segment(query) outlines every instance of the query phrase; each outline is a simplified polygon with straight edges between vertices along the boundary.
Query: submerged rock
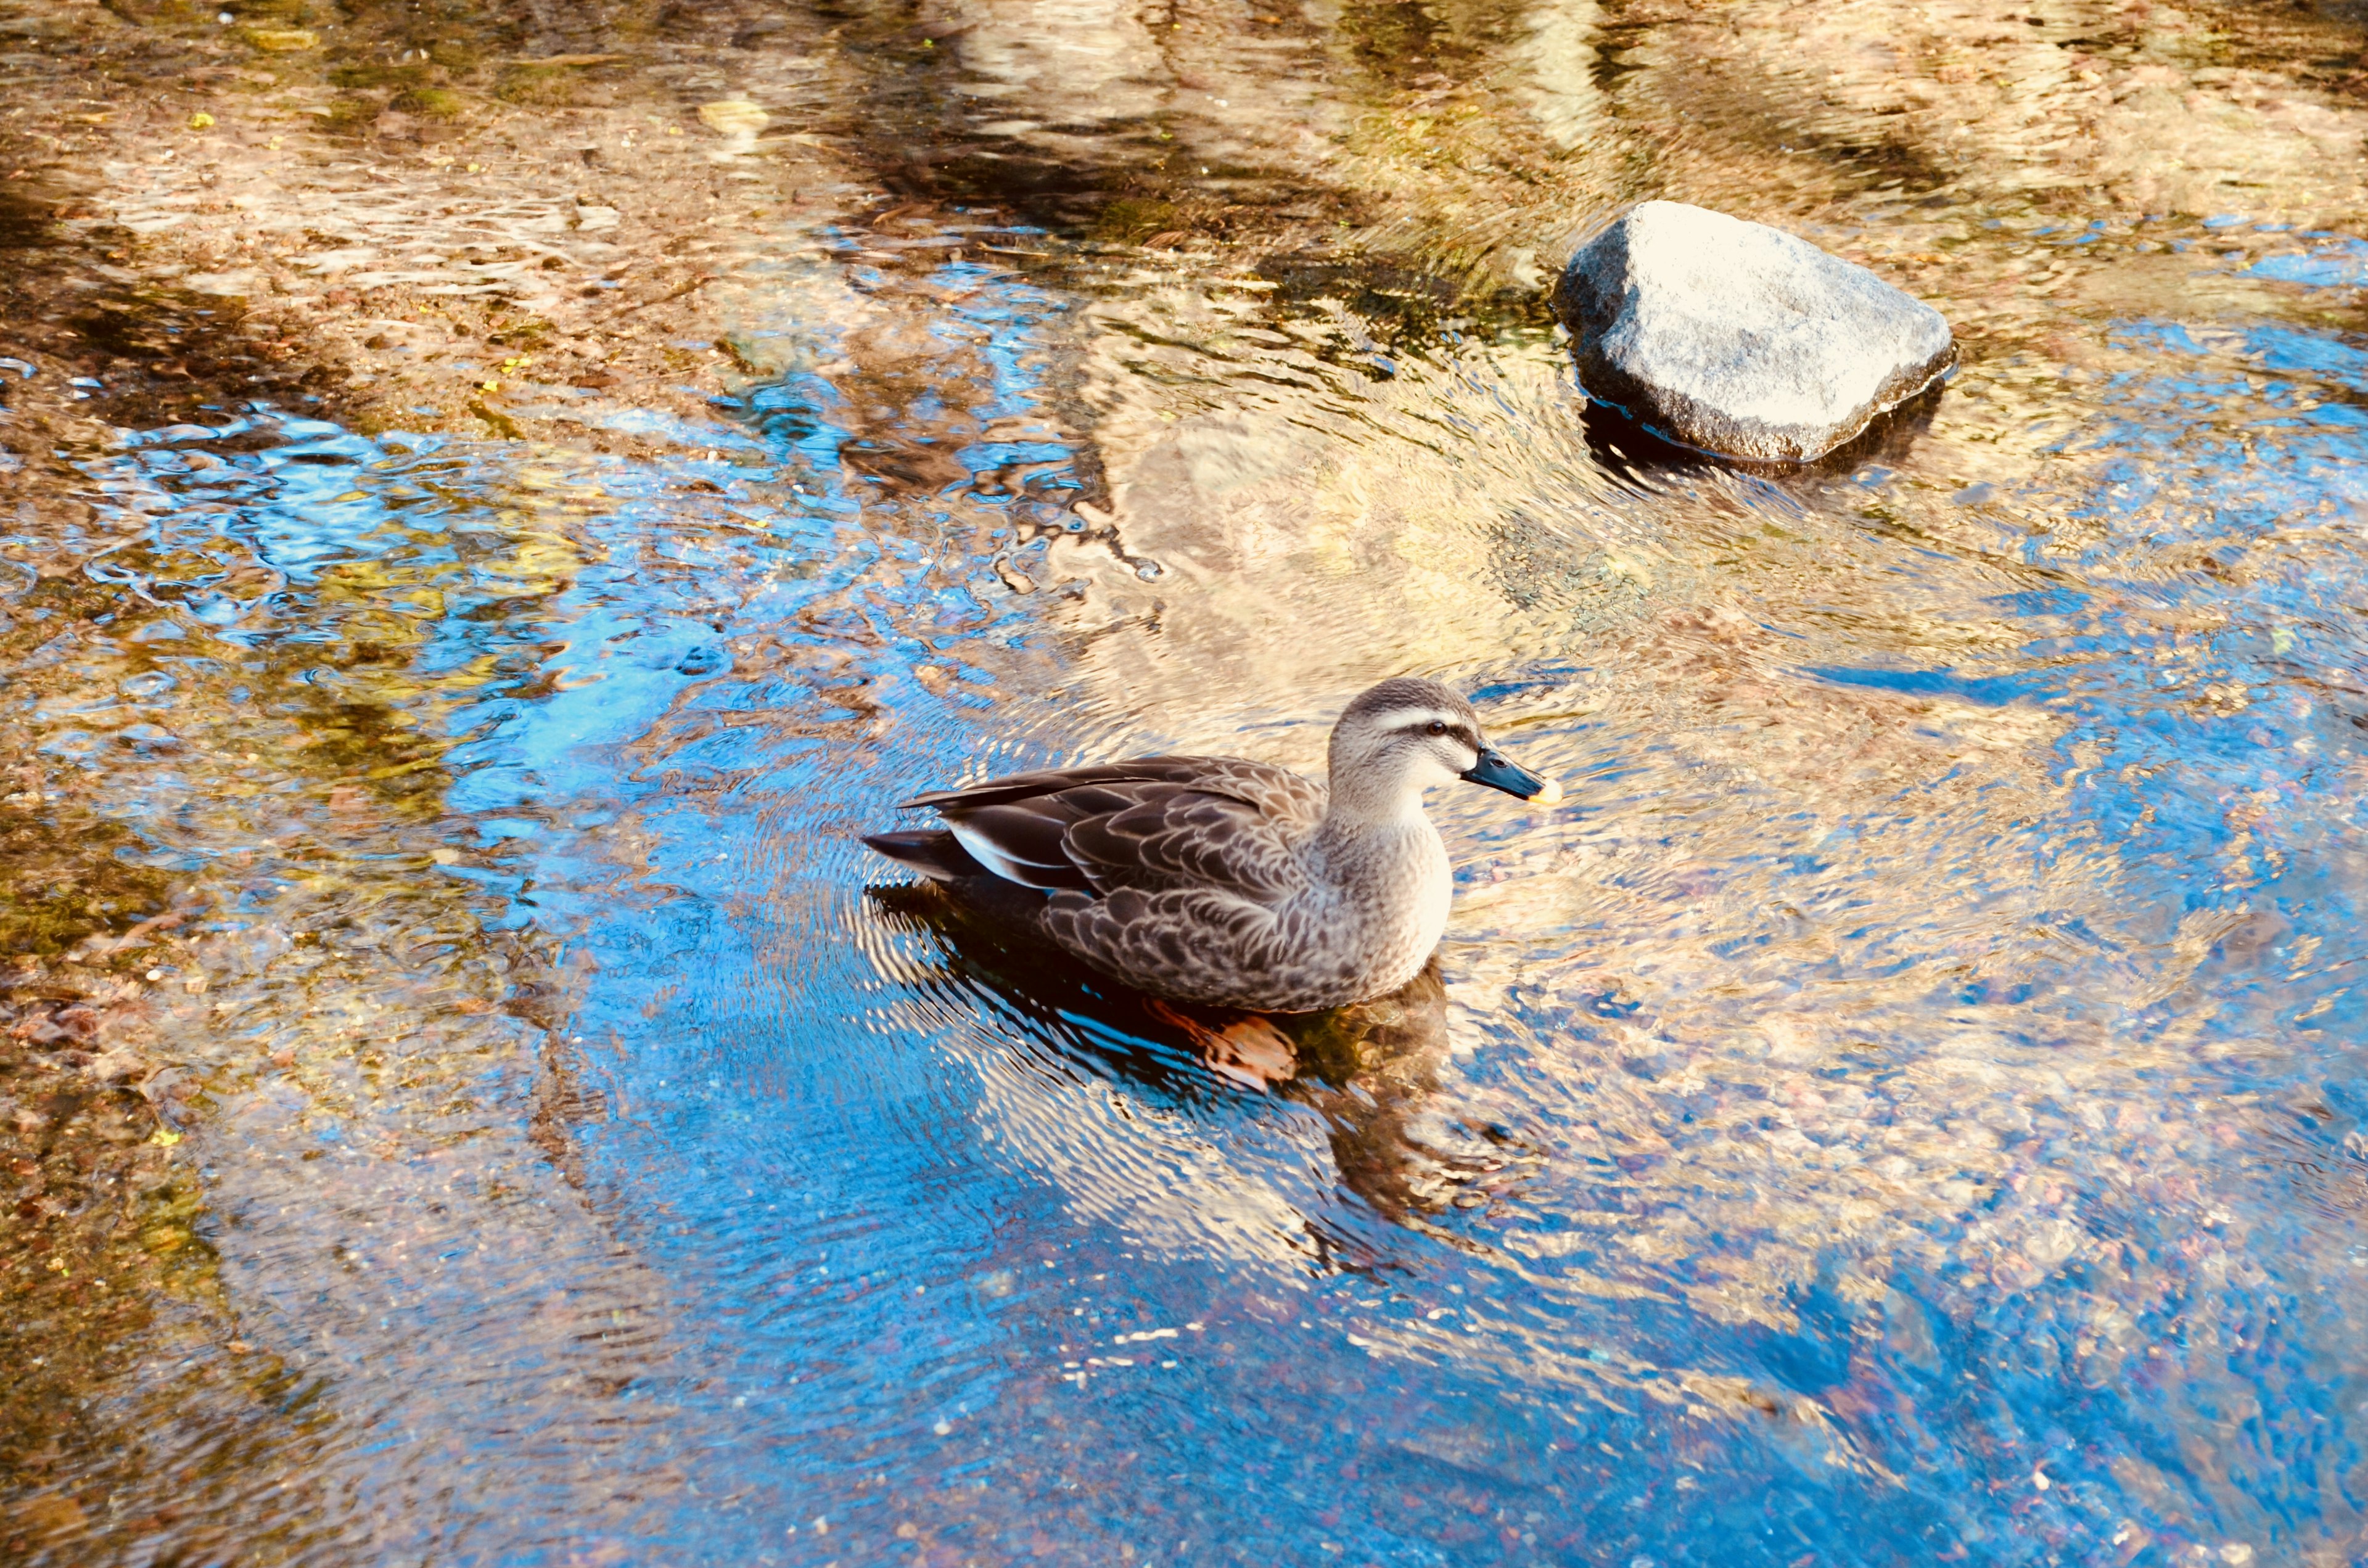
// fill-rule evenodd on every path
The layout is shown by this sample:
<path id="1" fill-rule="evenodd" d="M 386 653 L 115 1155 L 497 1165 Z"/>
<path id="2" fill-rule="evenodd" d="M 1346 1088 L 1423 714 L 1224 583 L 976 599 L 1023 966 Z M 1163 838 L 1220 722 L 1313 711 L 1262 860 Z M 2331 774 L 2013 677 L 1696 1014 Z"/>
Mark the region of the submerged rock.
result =
<path id="1" fill-rule="evenodd" d="M 1634 208 L 1573 256 L 1557 291 L 1556 305 L 1574 335 L 1579 374 L 1587 392 L 1665 437 L 1711 452 L 1744 458 L 1800 460 L 1819 457 L 1858 435 L 1873 418 L 1932 385 L 1955 361 L 1951 330 L 1941 314 L 1871 274 L 1782 231 L 1685 204 L 1656 200 Z"/>

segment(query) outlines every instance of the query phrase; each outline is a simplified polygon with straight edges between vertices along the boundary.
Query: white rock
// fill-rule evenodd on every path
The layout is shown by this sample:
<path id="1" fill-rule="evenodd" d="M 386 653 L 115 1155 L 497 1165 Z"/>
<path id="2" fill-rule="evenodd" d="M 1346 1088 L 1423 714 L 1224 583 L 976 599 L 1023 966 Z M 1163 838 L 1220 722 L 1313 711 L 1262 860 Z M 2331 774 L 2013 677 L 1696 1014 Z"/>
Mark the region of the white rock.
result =
<path id="1" fill-rule="evenodd" d="M 1579 376 L 1588 392 L 1654 432 L 1686 446 L 1734 457 L 1800 460 L 1820 457 L 1861 432 L 1876 416 L 1923 392 L 1954 365 L 1951 330 L 1941 313 L 1855 266 L 1779 230 L 1692 206 L 1656 199 L 1634 208 L 1572 257 L 1555 301 L 1574 336 Z"/>

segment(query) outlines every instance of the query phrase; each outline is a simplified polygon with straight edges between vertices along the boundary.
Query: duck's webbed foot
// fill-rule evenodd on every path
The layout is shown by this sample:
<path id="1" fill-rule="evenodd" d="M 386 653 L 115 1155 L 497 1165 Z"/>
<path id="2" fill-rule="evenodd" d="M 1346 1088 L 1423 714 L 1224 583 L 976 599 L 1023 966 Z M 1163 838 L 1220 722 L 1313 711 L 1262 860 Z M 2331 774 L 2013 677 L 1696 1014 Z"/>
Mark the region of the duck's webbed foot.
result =
<path id="1" fill-rule="evenodd" d="M 1152 997 L 1145 1000 L 1146 1008 L 1154 1017 L 1184 1033 L 1213 1073 L 1245 1087 L 1267 1090 L 1291 1080 L 1298 1071 L 1296 1053 L 1292 1039 L 1268 1017 L 1256 1014 L 1238 1014 L 1226 1022 L 1213 1023 Z"/>

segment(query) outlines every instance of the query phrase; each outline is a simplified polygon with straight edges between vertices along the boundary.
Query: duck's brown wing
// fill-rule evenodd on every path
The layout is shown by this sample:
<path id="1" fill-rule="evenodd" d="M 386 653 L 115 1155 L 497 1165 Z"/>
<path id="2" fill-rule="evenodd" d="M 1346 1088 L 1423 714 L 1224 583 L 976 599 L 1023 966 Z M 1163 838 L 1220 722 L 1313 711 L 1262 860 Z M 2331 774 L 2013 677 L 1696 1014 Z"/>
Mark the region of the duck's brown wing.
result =
<path id="1" fill-rule="evenodd" d="M 1161 784 L 1134 787 L 1138 798 L 1123 811 L 1086 816 L 1064 828 L 1060 848 L 1095 892 L 1200 890 L 1227 893 L 1264 903 L 1290 895 L 1304 884 L 1305 873 L 1294 849 L 1301 831 L 1294 823 L 1280 823 L 1257 805 L 1194 785 Z"/>
<path id="2" fill-rule="evenodd" d="M 1289 943 L 1281 914 L 1306 886 L 1307 872 L 1296 850 L 1301 833 L 1287 830 L 1254 805 L 1194 785 L 1134 785 L 1143 797 L 1124 811 L 1085 818 L 1064 828 L 1060 851 L 1085 877 L 1087 888 L 1051 888 L 1040 918 L 1042 930 L 1067 951 L 1137 987 L 1163 994 L 1242 1006 L 1262 1005 L 1269 978 L 1288 968 Z"/>
<path id="3" fill-rule="evenodd" d="M 1103 893 L 1123 887 L 1146 891 L 1201 886 L 1262 902 L 1294 892 L 1302 876 L 1292 846 L 1322 815 L 1323 790 L 1288 771 L 1241 759 L 1162 756 L 1102 767 L 1019 775 L 916 798 L 907 805 L 937 809 L 963 849 L 997 876 L 1040 889 Z"/>
<path id="4" fill-rule="evenodd" d="M 1325 789 L 1289 770 L 1244 758 L 1179 756 L 1153 756 L 1113 764 L 1023 773 L 919 795 L 900 803 L 899 809 L 972 809 L 1062 792 L 1083 786 L 1157 783 L 1191 785 L 1254 805 L 1281 822 L 1305 828 L 1321 819 L 1326 801 Z"/>

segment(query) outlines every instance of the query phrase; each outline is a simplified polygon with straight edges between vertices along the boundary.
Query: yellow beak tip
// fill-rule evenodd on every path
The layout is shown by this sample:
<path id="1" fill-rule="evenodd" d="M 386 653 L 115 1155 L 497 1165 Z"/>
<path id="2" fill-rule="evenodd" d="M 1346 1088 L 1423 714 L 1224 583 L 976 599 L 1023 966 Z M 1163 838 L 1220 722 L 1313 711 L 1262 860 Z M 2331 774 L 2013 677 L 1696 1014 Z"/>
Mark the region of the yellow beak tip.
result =
<path id="1" fill-rule="evenodd" d="M 1531 803 L 1550 806 L 1560 802 L 1565 792 L 1558 780 L 1547 779 L 1538 792 L 1529 798 Z"/>

